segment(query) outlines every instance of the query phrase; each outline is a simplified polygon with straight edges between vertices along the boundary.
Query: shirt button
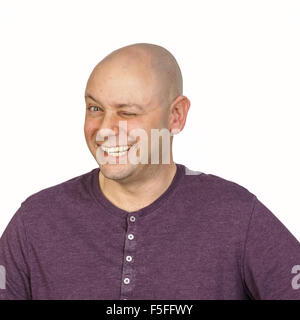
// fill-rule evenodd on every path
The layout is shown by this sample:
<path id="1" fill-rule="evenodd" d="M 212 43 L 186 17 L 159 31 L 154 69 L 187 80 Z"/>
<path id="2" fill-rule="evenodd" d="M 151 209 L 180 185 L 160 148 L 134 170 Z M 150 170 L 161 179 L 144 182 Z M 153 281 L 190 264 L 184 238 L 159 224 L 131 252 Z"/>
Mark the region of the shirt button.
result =
<path id="1" fill-rule="evenodd" d="M 126 259 L 128 262 L 132 261 L 132 256 L 127 256 Z"/>
<path id="2" fill-rule="evenodd" d="M 130 216 L 130 220 L 131 222 L 135 222 L 136 218 L 134 216 Z"/>
<path id="3" fill-rule="evenodd" d="M 134 235 L 133 234 L 129 234 L 128 237 L 129 241 L 130 240 L 134 239 Z"/>
<path id="4" fill-rule="evenodd" d="M 125 284 L 129 284 L 130 283 L 130 279 L 128 278 L 124 278 L 124 282 Z"/>

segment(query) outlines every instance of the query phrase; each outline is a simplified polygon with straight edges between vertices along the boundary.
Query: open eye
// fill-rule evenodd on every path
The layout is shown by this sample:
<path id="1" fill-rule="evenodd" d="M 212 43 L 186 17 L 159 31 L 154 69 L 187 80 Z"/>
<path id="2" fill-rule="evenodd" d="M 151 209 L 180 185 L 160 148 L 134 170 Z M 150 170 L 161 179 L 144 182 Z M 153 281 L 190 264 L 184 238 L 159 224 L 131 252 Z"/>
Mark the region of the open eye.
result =
<path id="1" fill-rule="evenodd" d="M 96 110 L 91 110 L 91 108 L 98 108 L 100 110 L 102 109 L 96 106 L 89 106 L 87 109 L 91 111 L 98 111 Z"/>

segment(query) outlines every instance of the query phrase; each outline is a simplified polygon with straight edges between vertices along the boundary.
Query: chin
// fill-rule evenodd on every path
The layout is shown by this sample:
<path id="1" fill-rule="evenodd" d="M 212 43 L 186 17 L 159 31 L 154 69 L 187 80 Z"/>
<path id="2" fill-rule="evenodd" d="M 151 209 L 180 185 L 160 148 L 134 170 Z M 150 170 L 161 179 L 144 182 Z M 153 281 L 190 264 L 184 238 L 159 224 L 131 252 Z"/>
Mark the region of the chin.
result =
<path id="1" fill-rule="evenodd" d="M 129 164 L 101 164 L 99 165 L 102 175 L 109 179 L 116 180 L 121 180 L 126 178 L 132 174 L 135 170 L 135 165 Z"/>

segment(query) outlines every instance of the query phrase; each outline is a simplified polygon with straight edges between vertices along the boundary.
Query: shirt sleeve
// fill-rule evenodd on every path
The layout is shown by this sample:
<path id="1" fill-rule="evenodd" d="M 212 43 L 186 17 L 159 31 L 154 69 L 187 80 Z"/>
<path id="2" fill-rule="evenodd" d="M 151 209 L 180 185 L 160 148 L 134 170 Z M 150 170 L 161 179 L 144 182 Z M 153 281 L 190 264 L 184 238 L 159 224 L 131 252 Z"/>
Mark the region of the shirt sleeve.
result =
<path id="1" fill-rule="evenodd" d="M 300 300 L 300 243 L 272 212 L 254 196 L 254 203 L 245 241 L 243 263 L 243 272 L 245 288 L 251 299 L 266 300 Z"/>
<path id="2" fill-rule="evenodd" d="M 26 234 L 21 214 L 24 208 L 23 208 L 22 204 L 10 221 L 3 233 L 0 239 L 0 300 L 26 300 L 31 299 L 30 280 L 30 276 L 28 261 L 28 245 L 26 237 Z"/>

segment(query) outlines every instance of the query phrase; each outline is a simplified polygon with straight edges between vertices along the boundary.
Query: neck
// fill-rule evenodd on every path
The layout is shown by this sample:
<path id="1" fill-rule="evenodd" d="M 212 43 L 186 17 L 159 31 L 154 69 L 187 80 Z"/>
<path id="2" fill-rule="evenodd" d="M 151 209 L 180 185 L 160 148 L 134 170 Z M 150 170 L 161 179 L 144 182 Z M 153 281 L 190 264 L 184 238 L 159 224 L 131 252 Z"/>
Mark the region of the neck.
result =
<path id="1" fill-rule="evenodd" d="M 168 189 L 176 173 L 176 165 L 173 161 L 169 164 L 152 164 L 148 165 L 142 169 L 143 173 L 139 177 L 129 181 L 119 181 L 106 178 L 100 171 L 99 174 L 99 182 L 102 192 L 106 198 L 116 206 L 129 212 L 135 211 L 149 205 L 153 202 Z"/>

